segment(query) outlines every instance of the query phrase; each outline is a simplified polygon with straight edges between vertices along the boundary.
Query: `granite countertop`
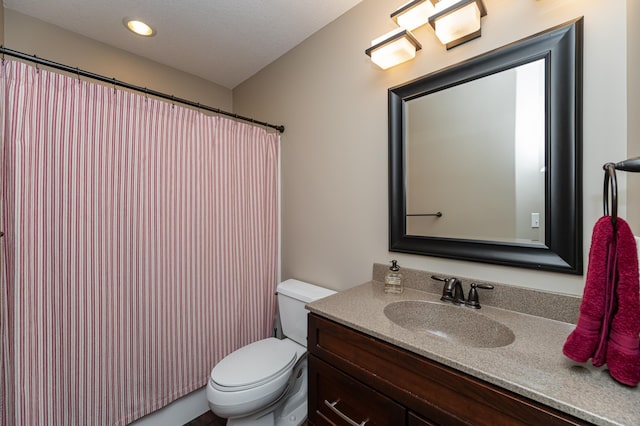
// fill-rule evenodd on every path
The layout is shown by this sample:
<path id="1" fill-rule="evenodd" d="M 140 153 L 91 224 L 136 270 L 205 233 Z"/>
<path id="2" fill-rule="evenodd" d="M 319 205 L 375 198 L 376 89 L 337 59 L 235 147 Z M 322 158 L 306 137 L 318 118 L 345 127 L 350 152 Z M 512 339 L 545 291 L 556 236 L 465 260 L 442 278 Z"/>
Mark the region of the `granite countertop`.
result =
<path id="1" fill-rule="evenodd" d="M 485 316 L 508 326 L 515 335 L 515 341 L 507 346 L 492 348 L 471 347 L 427 332 L 414 332 L 397 325 L 387 318 L 383 312 L 385 306 L 392 302 L 408 300 L 426 301 L 440 303 L 438 294 L 408 288 L 400 295 L 383 293 L 383 283 L 372 281 L 309 304 L 308 309 L 312 312 L 377 338 L 461 371 L 582 419 L 600 425 L 640 425 L 640 389 L 623 386 L 612 379 L 605 368 L 595 368 L 588 363 L 579 365 L 562 355 L 562 347 L 566 338 L 574 328 L 574 324 L 485 305 L 479 311 L 463 307 L 451 307 L 458 309 L 467 309 L 475 314 Z"/>

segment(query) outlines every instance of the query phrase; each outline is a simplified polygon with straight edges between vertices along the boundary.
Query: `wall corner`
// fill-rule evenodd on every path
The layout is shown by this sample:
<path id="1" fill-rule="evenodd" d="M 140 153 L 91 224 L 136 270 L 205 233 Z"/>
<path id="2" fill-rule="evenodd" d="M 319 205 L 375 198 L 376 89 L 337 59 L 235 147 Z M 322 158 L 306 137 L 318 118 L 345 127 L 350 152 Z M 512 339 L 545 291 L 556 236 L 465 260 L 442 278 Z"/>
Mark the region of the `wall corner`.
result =
<path id="1" fill-rule="evenodd" d="M 640 117 L 640 82 L 636 77 L 640 72 L 640 51 L 637 47 L 637 41 L 640 37 L 640 3 L 636 0 L 627 0 L 626 4 L 627 10 L 626 34 L 627 76 L 627 158 L 640 157 L 640 121 L 636 118 Z M 627 177 L 627 198 L 628 202 L 627 211 L 627 217 L 630 225 L 636 235 L 640 235 L 640 189 L 640 173 L 629 173 Z"/>
<path id="2" fill-rule="evenodd" d="M 3 3 L 0 3 L 0 45 L 4 45 L 4 7 Z"/>

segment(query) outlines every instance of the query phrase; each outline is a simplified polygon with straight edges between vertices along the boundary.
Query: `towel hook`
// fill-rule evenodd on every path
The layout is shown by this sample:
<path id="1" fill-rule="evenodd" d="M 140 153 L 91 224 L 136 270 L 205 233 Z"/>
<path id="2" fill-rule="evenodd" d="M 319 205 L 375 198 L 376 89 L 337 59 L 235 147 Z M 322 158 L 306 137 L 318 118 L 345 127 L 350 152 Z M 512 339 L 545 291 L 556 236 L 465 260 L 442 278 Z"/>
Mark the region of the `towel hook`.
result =
<path id="1" fill-rule="evenodd" d="M 615 226 L 617 218 L 617 209 L 618 205 L 617 194 L 617 180 L 615 170 L 615 164 L 610 162 L 603 165 L 605 172 L 603 194 L 603 207 L 604 215 L 609 215 L 609 188 L 611 188 L 611 220 L 613 225 Z"/>

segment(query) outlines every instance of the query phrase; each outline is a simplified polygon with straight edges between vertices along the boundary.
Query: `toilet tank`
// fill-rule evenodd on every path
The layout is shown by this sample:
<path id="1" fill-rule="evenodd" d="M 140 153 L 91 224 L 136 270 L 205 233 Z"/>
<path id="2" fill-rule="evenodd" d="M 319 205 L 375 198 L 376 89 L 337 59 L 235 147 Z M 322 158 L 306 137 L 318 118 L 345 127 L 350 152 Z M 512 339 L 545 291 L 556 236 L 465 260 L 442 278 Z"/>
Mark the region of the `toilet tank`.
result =
<path id="1" fill-rule="evenodd" d="M 307 315 L 308 311 L 304 308 L 306 304 L 336 293 L 335 291 L 293 279 L 289 279 L 279 284 L 277 288 L 279 313 L 283 334 L 290 339 L 305 347 L 307 346 Z"/>

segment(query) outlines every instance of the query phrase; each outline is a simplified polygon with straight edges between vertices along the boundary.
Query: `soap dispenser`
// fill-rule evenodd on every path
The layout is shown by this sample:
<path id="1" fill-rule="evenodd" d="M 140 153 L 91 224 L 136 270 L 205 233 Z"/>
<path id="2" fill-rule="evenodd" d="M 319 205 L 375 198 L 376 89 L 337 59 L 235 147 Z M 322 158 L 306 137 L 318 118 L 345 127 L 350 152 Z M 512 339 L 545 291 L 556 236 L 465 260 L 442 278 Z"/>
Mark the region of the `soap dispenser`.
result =
<path id="1" fill-rule="evenodd" d="M 397 260 L 392 260 L 392 265 L 387 273 L 385 277 L 385 285 L 384 289 L 385 293 L 389 293 L 400 294 L 403 292 L 403 275 L 399 272 L 400 268 L 397 264 Z"/>

